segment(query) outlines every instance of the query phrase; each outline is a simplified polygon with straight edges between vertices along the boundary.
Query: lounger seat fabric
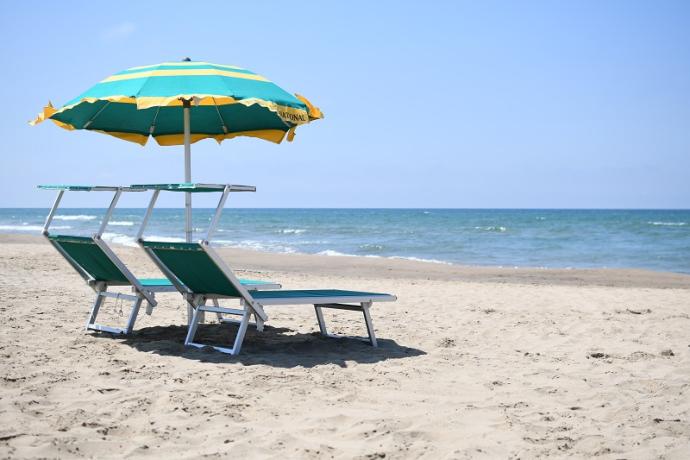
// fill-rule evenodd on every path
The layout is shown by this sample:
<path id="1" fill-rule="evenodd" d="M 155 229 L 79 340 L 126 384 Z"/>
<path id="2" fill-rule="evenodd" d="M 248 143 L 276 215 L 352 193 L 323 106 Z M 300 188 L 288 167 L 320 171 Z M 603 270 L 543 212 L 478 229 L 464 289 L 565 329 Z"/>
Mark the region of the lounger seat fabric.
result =
<path id="1" fill-rule="evenodd" d="M 322 290 L 290 290 L 253 292 L 251 297 L 257 300 L 278 299 L 305 298 L 326 298 L 349 297 L 375 297 L 382 296 L 389 297 L 389 294 L 376 293 L 357 291 L 340 290 L 332 289 L 326 289 Z"/>
<path id="2" fill-rule="evenodd" d="M 49 239 L 56 242 L 71 258 L 97 281 L 128 283 L 127 279 L 121 271 L 94 242 L 91 237 L 86 237 L 66 235 L 49 235 Z"/>
<path id="3" fill-rule="evenodd" d="M 142 286 L 147 287 L 156 287 L 173 286 L 172 282 L 166 278 L 142 278 L 138 280 Z M 244 279 L 240 279 L 241 284 L 246 285 L 262 285 L 275 284 L 267 281 L 248 279 Z"/>
<path id="4" fill-rule="evenodd" d="M 145 287 L 166 286 L 172 286 L 172 283 L 166 278 L 139 278 L 140 284 Z"/>
<path id="5" fill-rule="evenodd" d="M 142 246 L 153 250 L 164 265 L 168 267 L 187 288 L 196 293 L 210 293 L 232 297 L 242 297 L 239 292 L 216 265 L 210 262 L 209 258 L 198 243 L 172 243 L 166 242 L 144 241 Z"/>
<path id="6" fill-rule="evenodd" d="M 60 245 L 69 256 L 90 275 L 97 281 L 124 283 L 130 283 L 122 272 L 95 243 L 91 237 L 67 235 L 50 235 L 48 238 Z M 171 287 L 174 285 L 166 278 L 143 278 L 138 280 L 143 287 L 153 288 L 158 287 Z M 248 279 L 240 279 L 241 284 L 251 287 L 255 286 L 272 284 L 274 283 L 264 281 Z M 193 272 L 196 267 L 189 267 Z M 205 275 L 202 271 L 201 276 Z"/>

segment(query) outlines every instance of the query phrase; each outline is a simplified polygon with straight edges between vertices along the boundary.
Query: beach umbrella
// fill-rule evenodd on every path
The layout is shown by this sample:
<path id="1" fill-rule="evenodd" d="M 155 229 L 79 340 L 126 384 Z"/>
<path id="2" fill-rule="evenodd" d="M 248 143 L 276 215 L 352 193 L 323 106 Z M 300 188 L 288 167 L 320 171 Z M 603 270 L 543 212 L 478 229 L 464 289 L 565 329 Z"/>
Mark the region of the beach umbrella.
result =
<path id="1" fill-rule="evenodd" d="M 239 67 L 186 60 L 180 62 L 170 62 L 128 69 L 108 77 L 57 110 L 50 102 L 30 125 L 34 125 L 48 119 L 66 130 L 88 130 L 103 133 L 144 146 L 151 136 L 162 146 L 184 145 L 184 180 L 191 183 L 191 144 L 210 137 L 218 142 L 240 136 L 254 137 L 278 143 L 284 140 L 293 141 L 296 127 L 324 117 L 321 111 L 299 94 L 292 95 L 263 76 Z M 185 193 L 185 232 L 187 242 L 191 241 L 191 193 Z"/>

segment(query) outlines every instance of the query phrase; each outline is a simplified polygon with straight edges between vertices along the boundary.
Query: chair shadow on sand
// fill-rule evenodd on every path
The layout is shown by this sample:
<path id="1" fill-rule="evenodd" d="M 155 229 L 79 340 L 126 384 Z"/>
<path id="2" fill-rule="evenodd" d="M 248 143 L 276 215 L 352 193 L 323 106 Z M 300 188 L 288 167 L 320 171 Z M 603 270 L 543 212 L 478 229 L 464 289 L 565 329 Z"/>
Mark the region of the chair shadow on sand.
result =
<path id="1" fill-rule="evenodd" d="M 247 365 L 261 364 L 289 368 L 300 366 L 309 367 L 325 364 L 335 364 L 345 368 L 348 360 L 360 363 L 374 363 L 394 359 L 400 359 L 424 355 L 424 351 L 410 347 L 403 346 L 390 339 L 378 339 L 378 347 L 373 347 L 367 342 L 348 337 L 339 338 L 325 337 L 318 332 L 298 333 L 288 328 L 265 325 L 263 333 L 250 327 L 247 331 L 240 355 L 234 356 L 217 352 L 209 347 L 199 349 L 183 346 L 188 328 L 184 325 L 142 327 L 126 337 L 107 334 L 97 334 L 93 337 L 117 340 L 140 351 L 159 354 L 165 356 L 173 356 L 211 363 L 230 363 L 237 362 Z M 234 324 L 219 323 L 200 324 L 197 334 L 198 340 L 210 345 L 225 345 L 234 339 L 238 326 Z"/>

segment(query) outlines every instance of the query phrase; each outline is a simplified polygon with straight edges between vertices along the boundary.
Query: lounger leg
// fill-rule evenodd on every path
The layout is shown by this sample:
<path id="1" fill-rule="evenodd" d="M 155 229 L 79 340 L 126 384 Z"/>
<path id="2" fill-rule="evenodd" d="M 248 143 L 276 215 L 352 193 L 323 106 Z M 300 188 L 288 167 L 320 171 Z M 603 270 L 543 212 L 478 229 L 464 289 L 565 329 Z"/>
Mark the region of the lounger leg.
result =
<path id="1" fill-rule="evenodd" d="M 145 308 L 145 313 L 150 316 L 153 312 L 154 305 L 147 301 L 146 310 Z M 151 293 L 153 297 L 154 296 L 155 298 L 155 294 Z"/>
<path id="2" fill-rule="evenodd" d="M 185 346 L 192 345 L 193 340 L 197 330 L 198 324 L 199 309 L 197 307 L 193 312 L 191 321 L 188 328 L 188 332 L 185 341 Z"/>
<path id="3" fill-rule="evenodd" d="M 141 297 L 138 297 L 133 303 L 132 309 L 130 313 L 125 331 L 126 334 L 130 334 L 133 330 L 134 324 L 137 318 L 139 310 L 143 300 Z"/>
<path id="4" fill-rule="evenodd" d="M 249 308 L 245 308 L 245 314 L 244 314 L 238 330 L 237 335 L 234 342 L 233 349 L 231 350 L 231 354 L 237 356 L 240 352 L 241 348 L 246 331 L 248 326 L 250 314 Z"/>
<path id="5" fill-rule="evenodd" d="M 223 317 L 221 313 L 220 312 L 216 312 L 216 316 L 218 321 L 221 322 L 223 322 Z M 219 303 L 217 298 L 213 298 L 215 299 L 212 299 L 212 302 L 215 307 L 219 307 Z"/>
<path id="6" fill-rule="evenodd" d="M 257 331 L 263 331 L 265 322 L 261 318 L 259 315 L 252 311 L 250 314 L 250 319 L 253 314 L 255 322 L 248 322 L 248 325 L 256 326 Z M 217 319 L 222 323 L 238 324 L 238 325 L 242 323 L 243 319 L 234 319 L 230 317 L 224 317 L 221 312 L 216 311 Z M 228 314 L 243 316 L 246 309 L 246 305 L 244 301 L 240 299 L 240 305 L 242 308 L 242 310 L 235 310 L 231 312 L 228 312 Z M 219 309 L 219 304 L 217 300 L 218 299 L 214 299 L 214 306 Z"/>
<path id="7" fill-rule="evenodd" d="M 86 331 L 88 331 L 95 323 L 99 310 L 105 299 L 101 294 L 101 291 L 97 291 L 96 298 L 91 309 L 86 325 Z"/>
<path id="8" fill-rule="evenodd" d="M 187 307 L 187 316 L 188 328 L 191 327 L 193 321 L 193 317 L 195 313 L 195 311 L 191 303 L 188 302 Z"/>
<path id="9" fill-rule="evenodd" d="M 314 307 L 321 334 L 327 337 L 338 338 L 338 335 L 330 334 L 328 333 L 322 309 L 325 308 L 355 311 L 361 311 L 363 314 L 368 336 L 368 340 L 372 346 L 377 347 L 377 341 L 375 335 L 374 329 L 369 310 L 372 304 L 371 302 L 362 302 L 359 306 L 355 305 L 333 304 L 315 304 Z M 357 337 L 357 339 L 364 340 L 363 338 Z"/>
<path id="10" fill-rule="evenodd" d="M 204 324 L 205 322 L 205 313 L 203 310 L 199 312 L 199 320 L 198 318 L 199 323 Z M 206 299 L 203 299 L 201 303 L 199 304 L 202 305 L 202 306 L 206 304 Z M 199 306 L 197 304 L 197 311 Z"/>
<path id="11" fill-rule="evenodd" d="M 321 306 L 318 305 L 314 305 L 315 312 L 316 314 L 317 320 L 321 334 L 325 336 L 329 336 L 326 326 Z"/>
<path id="12" fill-rule="evenodd" d="M 364 319 L 366 324 L 367 330 L 372 347 L 377 347 L 377 341 L 375 335 L 374 329 L 369 310 L 371 306 L 371 302 L 361 303 Z"/>
<path id="13" fill-rule="evenodd" d="M 264 321 L 258 315 L 254 314 L 254 315 L 256 326 L 257 331 L 262 332 L 263 332 L 264 328 Z"/>
<path id="14" fill-rule="evenodd" d="M 232 348 L 212 346 L 212 348 L 223 353 L 227 353 L 233 355 L 238 355 L 240 351 L 246 332 L 251 314 L 251 309 L 245 306 L 244 310 L 241 312 L 242 318 L 239 323 L 239 328 L 233 344 Z M 240 310 L 217 307 L 207 307 L 200 305 L 196 307 L 192 322 L 185 340 L 185 345 L 202 348 L 207 345 L 193 342 L 199 322 L 199 317 L 206 307 L 211 312 L 218 312 L 217 309 L 224 310 L 219 313 L 240 314 Z"/>
<path id="15" fill-rule="evenodd" d="M 188 328 L 191 327 L 193 317 L 195 312 L 198 308 L 199 305 L 205 304 L 205 299 L 202 298 L 202 296 L 195 296 L 186 299 L 187 303 L 187 318 Z M 201 320 L 203 323 L 204 318 L 202 315 Z"/>
<path id="16" fill-rule="evenodd" d="M 139 296 L 135 296 L 119 293 L 115 293 L 107 292 L 107 286 L 97 291 L 97 297 L 92 307 L 86 326 L 87 331 L 92 330 L 117 334 L 128 334 L 132 332 L 140 307 L 144 299 Z M 111 297 L 117 300 L 127 300 L 132 301 L 132 308 L 128 317 L 128 320 L 125 328 L 120 328 L 108 326 L 96 323 L 96 319 L 100 309 L 106 297 Z"/>

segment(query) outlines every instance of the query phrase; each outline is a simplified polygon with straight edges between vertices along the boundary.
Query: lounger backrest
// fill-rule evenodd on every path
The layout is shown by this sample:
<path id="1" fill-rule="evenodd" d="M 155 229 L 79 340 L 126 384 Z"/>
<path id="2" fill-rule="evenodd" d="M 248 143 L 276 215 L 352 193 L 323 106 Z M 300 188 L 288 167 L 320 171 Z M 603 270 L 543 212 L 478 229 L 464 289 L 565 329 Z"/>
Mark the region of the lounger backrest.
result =
<path id="1" fill-rule="evenodd" d="M 143 247 L 151 250 L 170 271 L 190 290 L 196 294 L 213 294 L 231 297 L 243 297 L 240 293 L 198 243 L 178 243 L 143 241 Z"/>
<path id="2" fill-rule="evenodd" d="M 54 244 L 58 246 L 87 274 L 96 281 L 102 281 L 108 283 L 130 283 L 122 272 L 109 258 L 97 244 L 89 237 L 62 235 L 49 235 L 48 237 Z"/>

